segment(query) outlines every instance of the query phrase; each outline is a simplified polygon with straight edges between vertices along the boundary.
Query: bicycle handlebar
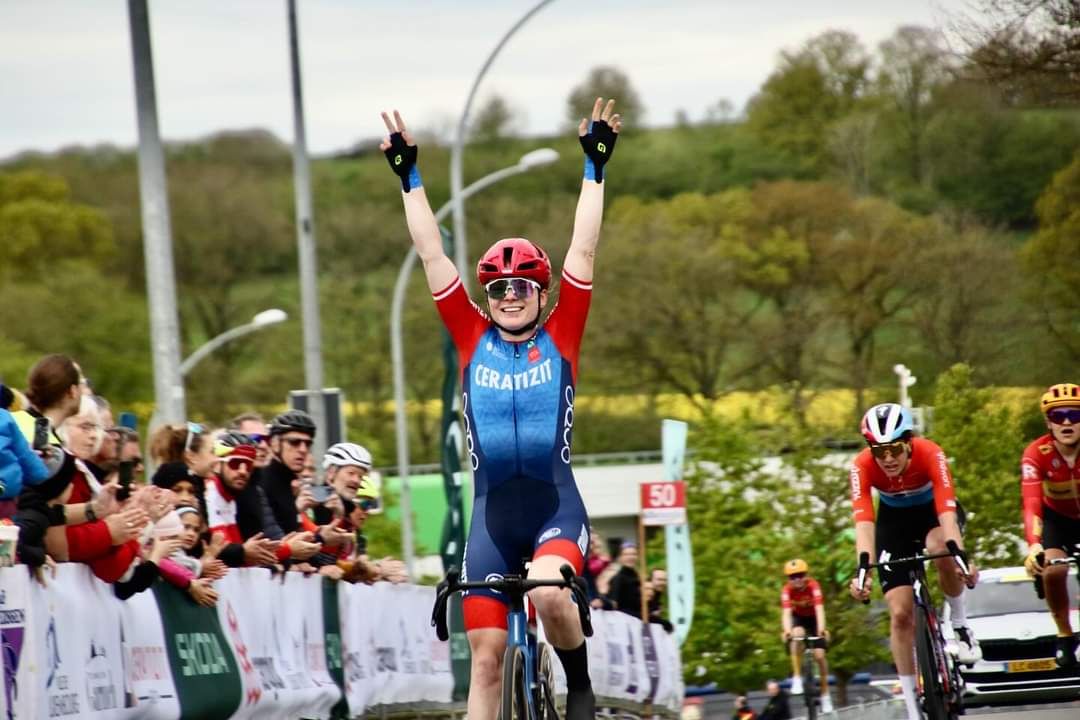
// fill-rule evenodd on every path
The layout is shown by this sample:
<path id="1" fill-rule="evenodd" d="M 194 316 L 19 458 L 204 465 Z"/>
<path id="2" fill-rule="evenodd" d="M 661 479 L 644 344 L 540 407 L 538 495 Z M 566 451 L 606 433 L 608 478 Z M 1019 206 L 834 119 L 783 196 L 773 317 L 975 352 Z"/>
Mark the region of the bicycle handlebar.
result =
<path id="1" fill-rule="evenodd" d="M 572 599 L 577 606 L 583 632 L 586 637 L 591 637 L 593 633 L 589 608 L 587 587 L 583 578 L 576 575 L 573 568 L 569 564 L 565 564 L 559 569 L 563 579 L 530 579 L 512 575 L 496 580 L 460 582 L 460 571 L 455 567 L 451 567 L 442 581 L 438 584 L 436 599 L 432 613 L 431 624 L 436 630 L 436 636 L 444 642 L 450 637 L 446 619 L 446 605 L 451 594 L 470 589 L 490 589 L 506 594 L 512 598 L 524 595 L 533 589 L 541 587 L 556 587 L 570 590 Z"/>
<path id="2" fill-rule="evenodd" d="M 953 539 L 946 542 L 947 551 L 943 553 L 934 553 L 918 554 L 905 558 L 893 558 L 875 563 L 869 563 L 869 553 L 865 552 L 860 553 L 858 571 L 858 585 L 860 589 L 864 588 L 867 575 L 869 570 L 887 566 L 903 566 L 921 564 L 927 561 L 949 557 L 953 558 L 966 578 L 970 578 L 971 570 L 965 551 L 961 549 Z M 965 581 L 968 587 L 972 588 L 975 584 Z M 869 605 L 869 597 L 861 602 Z"/>
<path id="3" fill-rule="evenodd" d="M 1045 558 L 1045 553 L 1038 553 L 1036 556 L 1038 566 L 1053 566 L 1073 564 L 1080 566 L 1080 559 L 1075 555 L 1069 555 L 1063 558 L 1055 558 L 1048 561 Z M 1045 599 L 1045 589 L 1042 576 L 1037 574 L 1033 579 L 1034 588 L 1039 599 Z"/>

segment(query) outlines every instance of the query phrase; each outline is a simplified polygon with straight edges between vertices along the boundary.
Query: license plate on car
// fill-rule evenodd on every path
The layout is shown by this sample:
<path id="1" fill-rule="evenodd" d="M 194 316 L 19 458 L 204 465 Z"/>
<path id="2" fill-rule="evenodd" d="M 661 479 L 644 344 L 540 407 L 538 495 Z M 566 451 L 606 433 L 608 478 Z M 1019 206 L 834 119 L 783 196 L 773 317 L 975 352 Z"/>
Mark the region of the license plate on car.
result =
<path id="1" fill-rule="evenodd" d="M 1008 662 L 1007 671 L 1011 673 L 1018 672 L 1026 672 L 1037 671 L 1054 670 L 1057 666 L 1053 658 L 1046 658 L 1044 659 L 1021 660 Z"/>

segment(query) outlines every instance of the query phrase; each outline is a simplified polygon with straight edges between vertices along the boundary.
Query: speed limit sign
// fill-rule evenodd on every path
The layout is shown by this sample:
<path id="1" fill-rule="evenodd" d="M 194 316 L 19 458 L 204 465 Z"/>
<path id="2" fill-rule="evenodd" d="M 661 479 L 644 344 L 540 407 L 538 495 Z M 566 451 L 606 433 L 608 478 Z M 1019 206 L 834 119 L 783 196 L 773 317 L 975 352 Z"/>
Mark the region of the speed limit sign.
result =
<path id="1" fill-rule="evenodd" d="M 650 482 L 641 484 L 641 513 L 643 525 L 649 526 L 685 524 L 687 520 L 685 481 L 665 481 L 663 482 Z"/>

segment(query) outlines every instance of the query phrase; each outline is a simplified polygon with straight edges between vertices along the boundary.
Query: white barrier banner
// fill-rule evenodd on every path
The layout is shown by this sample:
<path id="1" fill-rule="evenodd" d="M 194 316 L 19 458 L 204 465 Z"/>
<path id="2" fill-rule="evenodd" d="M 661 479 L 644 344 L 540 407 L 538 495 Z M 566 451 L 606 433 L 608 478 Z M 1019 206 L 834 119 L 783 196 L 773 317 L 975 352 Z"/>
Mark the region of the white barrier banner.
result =
<path id="1" fill-rule="evenodd" d="M 123 661 L 125 672 L 125 694 L 127 698 L 124 712 L 119 716 L 125 720 L 174 720 L 180 716 L 179 700 L 170 668 L 165 642 L 165 636 L 156 599 L 152 591 L 139 593 L 119 604 L 121 615 L 121 634 L 123 646 Z"/>
<path id="2" fill-rule="evenodd" d="M 354 716 L 363 714 L 370 704 L 374 704 L 376 660 L 373 632 L 374 624 L 374 599 L 377 593 L 373 587 L 362 585 L 349 586 L 342 584 L 339 588 L 339 608 L 346 695 L 350 712 Z"/>
<path id="3" fill-rule="evenodd" d="M 221 594 L 218 606 L 223 629 L 240 668 L 245 700 L 233 718 L 325 718 L 339 696 L 339 691 L 326 671 L 321 599 L 321 578 L 307 578 L 296 572 L 273 578 L 267 570 L 245 568 L 231 570 L 227 576 L 214 584 Z"/>
<path id="4" fill-rule="evenodd" d="M 587 641 L 589 660 L 589 672 L 596 697 L 643 703 L 652 696 L 653 706 L 662 706 L 677 712 L 681 710 L 683 697 L 682 668 L 678 647 L 673 637 L 656 624 L 645 626 L 636 618 L 621 612 L 592 610 L 591 615 L 594 633 Z M 555 691 L 561 695 L 566 693 L 566 679 L 560 663 L 555 659 Z M 643 633 L 648 633 L 649 643 L 643 642 Z M 538 636 L 543 639 L 542 626 Z"/>
<path id="5" fill-rule="evenodd" d="M 369 699 L 369 704 L 390 704 L 424 702 L 450 703 L 454 681 L 450 669 L 448 644 L 437 641 L 429 622 L 431 609 L 435 597 L 434 588 L 380 583 L 373 587 L 373 597 L 369 609 L 375 621 L 370 637 L 374 644 L 376 691 Z M 357 712 L 350 706 L 350 712 Z"/>

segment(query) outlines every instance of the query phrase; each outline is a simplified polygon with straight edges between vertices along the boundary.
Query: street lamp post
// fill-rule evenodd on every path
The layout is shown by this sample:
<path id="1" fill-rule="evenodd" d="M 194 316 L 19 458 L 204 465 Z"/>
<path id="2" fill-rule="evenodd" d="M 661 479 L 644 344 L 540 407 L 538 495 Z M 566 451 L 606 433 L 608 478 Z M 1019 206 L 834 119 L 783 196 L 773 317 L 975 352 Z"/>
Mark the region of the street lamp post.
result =
<path id="1" fill-rule="evenodd" d="M 250 322 L 226 331 L 216 336 L 200 347 L 181 363 L 179 370 L 181 377 L 186 376 L 195 366 L 218 348 L 231 341 L 267 326 L 283 322 L 289 318 L 285 311 L 276 308 L 262 311 L 254 316 Z"/>
<path id="2" fill-rule="evenodd" d="M 414 545 L 408 475 L 409 459 L 408 435 L 405 406 L 405 379 L 403 357 L 402 318 L 403 305 L 407 287 L 417 256 L 415 247 L 411 247 L 399 270 L 392 297 L 391 324 L 391 342 L 393 373 L 398 474 L 401 485 L 400 495 L 403 551 L 409 576 L 412 577 Z M 541 148 L 523 155 L 517 164 L 486 175 L 461 191 L 458 199 L 463 200 L 502 180 L 554 162 L 558 159 L 558 152 L 549 148 Z M 440 223 L 452 208 L 456 198 L 450 198 L 435 214 L 436 225 Z M 466 273 L 461 273 L 463 281 Z"/>
<path id="3" fill-rule="evenodd" d="M 453 205 L 453 225 L 455 244 L 455 263 L 467 290 L 470 285 L 467 255 L 464 204 L 467 195 L 463 190 L 463 154 L 468 117 L 472 104 L 481 81 L 498 54 L 513 35 L 530 19 L 553 0 L 541 0 L 515 23 L 503 36 L 489 55 L 474 80 L 458 123 L 450 161 L 451 201 Z"/>

